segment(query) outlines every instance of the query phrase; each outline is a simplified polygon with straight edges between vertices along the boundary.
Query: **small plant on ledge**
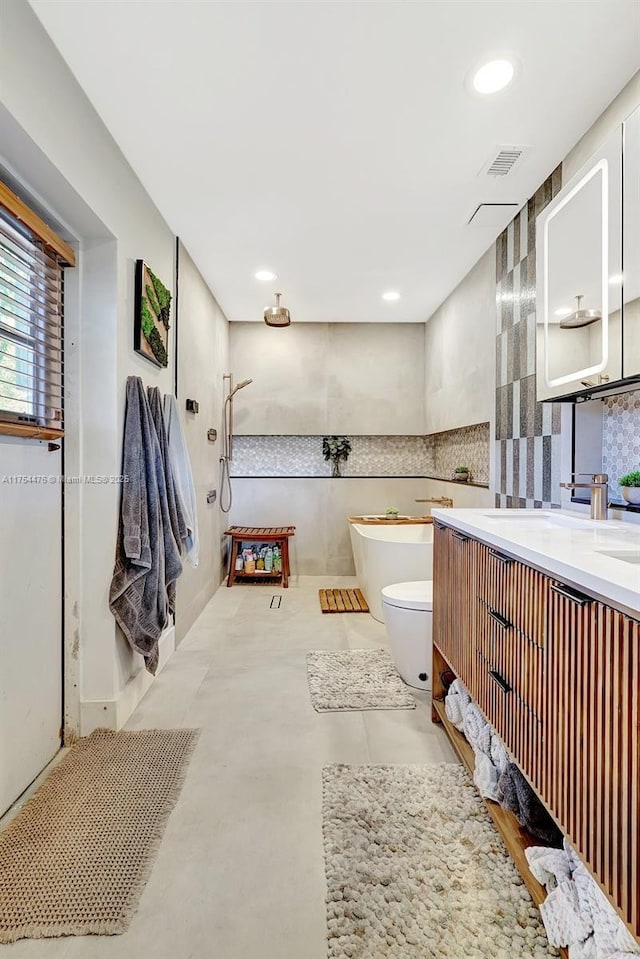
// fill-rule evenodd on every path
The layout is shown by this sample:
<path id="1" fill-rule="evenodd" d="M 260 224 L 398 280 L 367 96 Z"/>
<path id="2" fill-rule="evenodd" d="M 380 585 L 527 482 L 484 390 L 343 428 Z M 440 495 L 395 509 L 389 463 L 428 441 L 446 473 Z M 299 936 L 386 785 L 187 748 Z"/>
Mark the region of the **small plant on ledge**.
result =
<path id="1" fill-rule="evenodd" d="M 330 461 L 332 464 L 332 477 L 340 477 L 340 462 L 347 462 L 351 449 L 351 445 L 347 436 L 331 436 L 323 438 L 323 454 L 325 461 Z"/>
<path id="2" fill-rule="evenodd" d="M 468 467 L 464 466 L 459 466 L 454 469 L 451 475 L 451 479 L 460 482 L 467 482 L 470 477 L 470 472 Z"/>
<path id="3" fill-rule="evenodd" d="M 631 505 L 640 506 L 640 470 L 638 471 L 633 471 L 621 477 L 618 481 L 623 498 Z"/>

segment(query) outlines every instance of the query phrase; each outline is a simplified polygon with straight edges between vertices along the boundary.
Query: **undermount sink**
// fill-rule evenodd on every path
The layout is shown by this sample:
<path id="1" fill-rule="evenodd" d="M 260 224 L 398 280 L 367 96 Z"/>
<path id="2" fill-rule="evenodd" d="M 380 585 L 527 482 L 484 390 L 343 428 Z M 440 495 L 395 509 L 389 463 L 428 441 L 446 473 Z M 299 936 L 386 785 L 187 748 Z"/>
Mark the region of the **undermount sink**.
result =
<path id="1" fill-rule="evenodd" d="M 595 551 L 602 555 L 635 565 L 640 565 L 640 549 L 618 549 L 608 550 L 600 549 Z"/>
<path id="2" fill-rule="evenodd" d="M 543 520 L 547 520 L 548 514 L 540 512 L 528 512 L 523 510 L 521 515 L 517 515 L 514 513 L 496 512 L 496 513 L 485 514 L 486 518 L 496 521 L 501 521 L 516 522 L 534 520 L 538 521 Z"/>
<path id="3" fill-rule="evenodd" d="M 584 529 L 594 529 L 594 520 L 562 515 L 556 515 L 555 511 L 529 510 L 524 509 L 520 511 L 508 512 L 499 511 L 485 515 L 487 519 L 494 521 L 520 525 L 525 524 L 533 524 L 537 526 Z"/>

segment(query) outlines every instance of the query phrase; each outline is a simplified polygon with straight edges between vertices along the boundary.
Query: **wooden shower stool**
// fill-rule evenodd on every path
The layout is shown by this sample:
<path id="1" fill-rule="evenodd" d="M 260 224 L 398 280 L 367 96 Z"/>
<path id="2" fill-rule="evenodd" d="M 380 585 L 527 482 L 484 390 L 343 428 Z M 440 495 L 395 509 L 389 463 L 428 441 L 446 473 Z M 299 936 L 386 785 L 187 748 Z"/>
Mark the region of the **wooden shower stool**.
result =
<path id="1" fill-rule="evenodd" d="M 287 589 L 290 573 L 289 550 L 289 538 L 295 534 L 295 526 L 264 528 L 254 527 L 232 526 L 224 534 L 232 537 L 232 547 L 230 553 L 229 568 L 227 586 L 231 587 L 235 582 L 265 580 L 271 580 L 281 577 L 282 586 Z M 243 541 L 249 541 L 261 543 L 279 543 L 281 547 L 282 573 L 276 573 L 257 570 L 253 573 L 246 573 L 235 570 L 235 563 Z"/>

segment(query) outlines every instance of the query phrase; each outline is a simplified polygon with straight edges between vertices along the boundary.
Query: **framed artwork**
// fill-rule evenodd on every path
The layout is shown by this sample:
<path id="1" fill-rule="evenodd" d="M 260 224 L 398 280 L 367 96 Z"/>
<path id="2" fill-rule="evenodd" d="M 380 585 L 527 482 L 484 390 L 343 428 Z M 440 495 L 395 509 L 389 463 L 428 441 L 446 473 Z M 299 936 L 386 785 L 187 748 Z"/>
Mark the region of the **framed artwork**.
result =
<path id="1" fill-rule="evenodd" d="M 159 367 L 168 367 L 168 335 L 170 324 L 171 293 L 143 260 L 136 260 L 135 285 L 134 350 Z"/>

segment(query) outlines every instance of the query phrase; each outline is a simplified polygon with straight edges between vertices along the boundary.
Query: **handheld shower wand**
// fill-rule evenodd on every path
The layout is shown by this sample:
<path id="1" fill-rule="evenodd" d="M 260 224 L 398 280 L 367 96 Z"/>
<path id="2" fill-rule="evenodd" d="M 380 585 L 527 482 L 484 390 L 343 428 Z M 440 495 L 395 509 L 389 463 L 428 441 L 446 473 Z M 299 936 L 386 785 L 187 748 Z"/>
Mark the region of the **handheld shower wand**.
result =
<path id="1" fill-rule="evenodd" d="M 228 396 L 226 402 L 230 401 L 237 392 L 242 389 L 251 384 L 253 380 L 249 378 L 242 381 L 234 387 Z"/>
<path id="2" fill-rule="evenodd" d="M 230 511 L 232 504 L 232 490 L 229 465 L 232 458 L 233 422 L 233 398 L 238 391 L 251 384 L 253 380 L 249 378 L 241 381 L 233 388 L 233 373 L 223 374 L 223 381 L 229 380 L 229 391 L 224 401 L 223 415 L 224 421 L 223 446 L 223 452 L 220 458 L 221 470 L 221 481 L 220 502 L 221 510 L 226 513 Z"/>

